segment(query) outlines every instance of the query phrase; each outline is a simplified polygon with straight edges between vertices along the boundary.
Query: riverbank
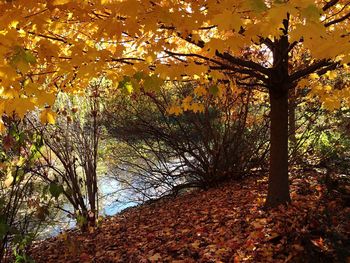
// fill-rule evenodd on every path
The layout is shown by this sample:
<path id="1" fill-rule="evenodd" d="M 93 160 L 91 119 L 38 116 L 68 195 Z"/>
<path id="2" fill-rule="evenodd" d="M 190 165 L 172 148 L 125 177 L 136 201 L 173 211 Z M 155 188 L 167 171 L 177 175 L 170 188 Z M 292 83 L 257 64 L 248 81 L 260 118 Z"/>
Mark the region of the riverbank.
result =
<path id="1" fill-rule="evenodd" d="M 293 175 L 292 192 L 293 204 L 266 211 L 263 206 L 267 183 L 266 178 L 256 177 L 248 178 L 241 182 L 232 182 L 207 191 L 197 191 L 171 199 L 164 199 L 151 204 L 130 208 L 115 216 L 105 218 L 100 227 L 87 234 L 82 234 L 75 230 L 69 231 L 58 236 L 35 244 L 30 251 L 37 263 L 46 262 L 200 262 L 346 262 L 349 258 L 349 249 L 350 227 L 348 223 L 350 209 L 337 193 L 328 193 L 324 186 L 319 183 L 321 176 L 314 172 L 304 173 L 302 177 Z"/>

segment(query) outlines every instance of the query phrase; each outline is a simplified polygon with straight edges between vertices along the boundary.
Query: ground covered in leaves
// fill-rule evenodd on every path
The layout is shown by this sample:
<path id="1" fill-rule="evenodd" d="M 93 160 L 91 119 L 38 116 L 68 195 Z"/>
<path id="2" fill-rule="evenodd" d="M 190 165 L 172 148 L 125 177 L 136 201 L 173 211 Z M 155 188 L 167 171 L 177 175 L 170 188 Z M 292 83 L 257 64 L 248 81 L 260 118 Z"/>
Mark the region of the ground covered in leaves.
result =
<path id="1" fill-rule="evenodd" d="M 251 177 L 239 182 L 232 182 L 207 191 L 197 191 L 171 199 L 163 199 L 154 203 L 130 209 L 114 217 L 106 218 L 100 227 L 87 234 L 81 234 L 77 231 L 72 231 L 36 244 L 31 248 L 31 253 L 36 262 L 179 262 L 346 262 L 350 262 L 350 227 L 349 223 L 350 213 L 349 201 L 336 191 L 328 191 L 322 183 L 323 175 L 315 172 L 298 172 L 292 178 L 292 204 L 265 211 L 263 206 L 267 185 L 266 179 L 262 177 Z"/>

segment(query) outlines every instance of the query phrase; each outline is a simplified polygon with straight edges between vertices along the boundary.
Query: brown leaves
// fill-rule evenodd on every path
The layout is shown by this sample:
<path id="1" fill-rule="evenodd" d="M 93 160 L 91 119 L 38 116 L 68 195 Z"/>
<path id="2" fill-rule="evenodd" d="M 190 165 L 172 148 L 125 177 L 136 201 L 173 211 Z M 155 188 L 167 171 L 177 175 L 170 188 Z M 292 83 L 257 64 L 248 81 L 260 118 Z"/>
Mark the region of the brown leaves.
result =
<path id="1" fill-rule="evenodd" d="M 293 203 L 288 206 L 281 206 L 268 212 L 263 209 L 263 196 L 266 186 L 266 181 L 255 178 L 249 178 L 242 182 L 230 183 L 215 189 L 195 192 L 173 199 L 164 199 L 152 204 L 134 208 L 112 218 L 106 218 L 98 230 L 85 236 L 74 233 L 68 233 L 68 239 L 74 241 L 80 239 L 78 248 L 74 251 L 69 248 L 69 242 L 56 239 L 46 241 L 33 248 L 33 254 L 37 262 L 90 262 L 143 262 L 293 262 L 297 261 L 308 262 L 315 258 L 337 258 L 335 246 L 343 245 L 350 230 L 344 226 L 350 211 L 342 208 L 339 200 L 328 200 L 324 188 L 317 180 L 317 174 L 296 177 L 293 181 L 292 188 Z M 333 217 L 328 218 L 326 213 L 331 213 Z M 335 240 L 335 236 L 342 237 Z"/>

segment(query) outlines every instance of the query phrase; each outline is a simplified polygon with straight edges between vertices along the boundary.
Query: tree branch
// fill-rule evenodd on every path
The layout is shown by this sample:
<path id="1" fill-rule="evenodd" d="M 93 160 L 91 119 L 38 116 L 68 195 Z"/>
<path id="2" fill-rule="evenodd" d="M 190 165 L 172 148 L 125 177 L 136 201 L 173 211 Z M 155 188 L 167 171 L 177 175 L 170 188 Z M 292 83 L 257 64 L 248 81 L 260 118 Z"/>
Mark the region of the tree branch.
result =
<path id="1" fill-rule="evenodd" d="M 344 15 L 344 16 L 334 20 L 327 23 L 326 22 L 324 26 L 327 27 L 331 26 L 331 25 L 339 23 L 349 18 L 350 18 L 350 11 L 348 14 Z"/>
<path id="2" fill-rule="evenodd" d="M 237 57 L 235 57 L 228 53 L 227 52 L 221 53 L 217 51 L 216 50 L 216 55 L 221 58 L 224 59 L 233 64 L 251 69 L 255 70 L 265 75 L 268 75 L 268 69 L 257 63 L 250 60 L 244 60 Z"/>
<path id="3" fill-rule="evenodd" d="M 173 56 L 196 57 L 204 60 L 210 62 L 214 63 L 219 66 L 209 66 L 209 69 L 216 70 L 228 70 L 237 73 L 248 75 L 264 82 L 265 83 L 267 78 L 265 78 L 265 75 L 261 74 L 255 69 L 244 67 L 243 68 L 235 67 L 235 65 L 239 66 L 241 66 L 236 64 L 230 65 L 232 64 L 226 64 L 216 60 L 197 54 L 176 53 L 171 51 L 164 51 L 168 54 L 172 56 Z M 245 61 L 241 60 L 241 61 L 250 63 L 249 62 L 251 61 Z"/>
<path id="4" fill-rule="evenodd" d="M 65 40 L 65 39 L 53 36 L 44 35 L 44 34 L 37 33 L 30 31 L 26 32 L 31 35 L 32 35 L 48 39 L 56 41 L 62 42 L 66 44 L 67 44 L 67 40 Z"/>
<path id="5" fill-rule="evenodd" d="M 317 71 L 318 70 L 324 67 L 326 67 L 332 65 L 334 62 L 331 61 L 326 59 L 323 59 L 308 66 L 298 71 L 297 71 L 290 75 L 290 81 L 292 82 L 296 81 L 301 78 L 305 77 L 305 76 Z"/>
<path id="6" fill-rule="evenodd" d="M 323 6 L 322 10 L 325 11 L 337 4 L 339 1 L 340 0 L 332 0 L 328 2 L 327 3 L 327 4 Z"/>
<path id="7" fill-rule="evenodd" d="M 329 66 L 317 71 L 316 73 L 321 76 L 322 75 L 326 73 L 327 73 L 327 71 L 333 70 L 339 67 L 340 65 L 341 67 L 340 63 L 336 62 L 330 65 Z"/>

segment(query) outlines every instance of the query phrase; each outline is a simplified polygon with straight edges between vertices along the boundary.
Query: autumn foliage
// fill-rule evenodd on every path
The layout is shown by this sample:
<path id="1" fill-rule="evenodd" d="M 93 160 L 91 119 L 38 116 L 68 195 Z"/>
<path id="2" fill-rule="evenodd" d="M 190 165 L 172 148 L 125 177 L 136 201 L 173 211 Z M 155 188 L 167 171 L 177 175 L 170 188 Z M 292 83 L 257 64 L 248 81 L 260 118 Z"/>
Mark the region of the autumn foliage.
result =
<path id="1" fill-rule="evenodd" d="M 313 157 L 346 143 L 348 127 L 343 128 L 339 137 L 333 128 L 317 135 L 318 123 L 340 120 L 345 124 L 350 100 L 350 22 L 350 5 L 348 0 L 190 0 L 186 1 L 110 0 L 0 0 L 0 132 L 8 132 L 7 120 L 23 123 L 23 130 L 28 122 L 34 124 L 32 136 L 40 145 L 23 144 L 23 148 L 35 153 L 48 150 L 25 170 L 31 176 L 39 173 L 36 165 L 52 154 L 59 158 L 63 168 L 61 176 L 56 163 L 48 161 L 40 176 L 51 185 L 44 186 L 41 195 L 33 189 L 29 195 L 40 195 L 37 201 L 48 200 L 65 195 L 76 210 L 81 210 L 84 219 L 91 215 L 91 224 L 84 224 L 83 230 L 92 232 L 87 236 L 72 236 L 93 244 L 93 237 L 101 242 L 88 248 L 83 244 L 70 247 L 71 237 L 64 235 L 55 240 L 67 252 L 54 255 L 61 260 L 86 261 L 93 260 L 129 261 L 218 260 L 227 262 L 266 260 L 297 261 L 309 256 L 322 260 L 345 258 L 335 243 L 346 249 L 345 226 L 332 217 L 332 213 L 345 218 L 348 212 L 341 200 L 326 202 L 331 198 L 314 174 L 309 177 L 303 174 L 305 168 L 319 166 L 340 174 L 331 164 L 332 159 L 328 153 L 314 161 Z M 151 176 L 162 175 L 163 170 L 151 171 L 161 161 L 165 163 L 183 158 L 185 170 L 180 182 L 200 182 L 202 188 L 210 188 L 230 179 L 240 179 L 259 170 L 266 179 L 231 182 L 222 188 L 189 194 L 186 198 L 133 210 L 115 218 L 99 230 L 95 228 L 99 212 L 97 164 L 101 153 L 109 151 L 109 144 L 115 143 L 118 154 L 127 147 L 139 156 L 128 156 L 138 168 L 148 165 Z M 87 96 L 98 99 L 101 91 L 105 96 L 106 116 L 98 115 L 100 107 L 95 103 L 89 115 L 94 121 L 77 129 L 72 129 L 81 119 L 73 120 L 57 102 L 58 94 L 64 93 L 68 96 L 87 95 L 87 89 L 95 81 L 101 82 L 102 89 Z M 7 159 L 3 155 L 1 179 L 6 187 L 14 187 L 17 180 L 9 175 L 27 161 L 21 151 Z M 4 153 L 8 152 L 16 139 L 20 144 L 24 141 L 14 134 L 2 137 Z M 102 117 L 109 134 L 104 134 L 107 142 L 99 148 Z M 114 239 L 113 247 L 104 254 L 100 246 Z M 302 168 L 291 178 L 291 163 L 295 163 Z M 49 145 L 50 141 L 64 146 L 56 151 Z M 5 222 L 4 238 L 8 236 L 11 224 Z M 192 88 L 183 93 L 175 92 L 178 86 Z M 304 143 L 309 145 L 303 157 L 300 153 Z M 52 134 L 55 129 L 63 132 L 58 139 Z M 77 169 L 78 164 L 86 175 L 83 180 Z M 54 182 L 49 178 L 49 170 L 56 175 Z M 303 121 L 309 125 L 298 129 L 297 125 Z M 70 111 L 73 117 L 81 109 L 75 108 Z M 48 130 L 46 142 L 40 133 Z M 175 222 L 178 215 L 182 215 L 184 221 Z M 41 246 L 44 259 L 50 258 L 46 253 Z M 90 202 L 86 207 L 85 191 Z M 255 134 L 261 124 L 263 132 Z M 44 219 L 50 213 L 45 207 Z M 73 217 L 77 218 L 78 211 L 72 211 Z M 331 120 L 329 112 L 336 112 Z M 63 125 L 59 118 L 68 120 Z"/>

